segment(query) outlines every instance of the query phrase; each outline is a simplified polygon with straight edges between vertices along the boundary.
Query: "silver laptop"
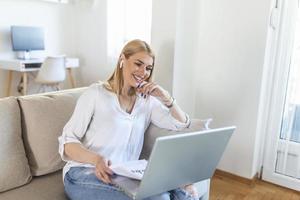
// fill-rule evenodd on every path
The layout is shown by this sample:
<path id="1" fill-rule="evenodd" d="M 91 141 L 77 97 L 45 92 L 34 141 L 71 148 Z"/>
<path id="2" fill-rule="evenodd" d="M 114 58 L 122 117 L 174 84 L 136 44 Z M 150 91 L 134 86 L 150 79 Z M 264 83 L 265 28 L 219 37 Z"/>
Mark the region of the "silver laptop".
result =
<path id="1" fill-rule="evenodd" d="M 194 183 L 211 178 L 230 138 L 236 127 L 224 127 L 226 128 L 213 129 L 175 135 L 165 136 L 157 138 L 154 145 L 143 177 L 141 181 L 136 180 L 120 176 L 113 177 L 111 181 L 120 188 L 129 196 L 133 199 L 142 199 L 189 184 Z"/>

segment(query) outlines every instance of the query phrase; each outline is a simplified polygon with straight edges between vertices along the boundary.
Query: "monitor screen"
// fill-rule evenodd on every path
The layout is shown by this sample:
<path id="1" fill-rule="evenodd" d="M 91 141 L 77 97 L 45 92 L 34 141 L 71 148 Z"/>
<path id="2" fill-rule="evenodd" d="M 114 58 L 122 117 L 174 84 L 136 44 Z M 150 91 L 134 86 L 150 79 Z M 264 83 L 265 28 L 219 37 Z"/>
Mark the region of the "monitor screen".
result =
<path id="1" fill-rule="evenodd" d="M 12 46 L 14 51 L 23 51 L 40 50 L 44 50 L 44 33 L 43 28 L 39 27 L 19 26 L 11 26 L 11 32 Z"/>

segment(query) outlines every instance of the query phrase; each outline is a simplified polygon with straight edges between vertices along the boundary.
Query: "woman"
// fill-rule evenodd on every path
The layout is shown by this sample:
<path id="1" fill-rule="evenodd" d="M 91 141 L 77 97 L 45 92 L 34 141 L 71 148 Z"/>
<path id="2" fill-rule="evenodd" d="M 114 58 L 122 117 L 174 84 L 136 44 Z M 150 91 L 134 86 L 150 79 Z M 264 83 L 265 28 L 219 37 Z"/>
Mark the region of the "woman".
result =
<path id="1" fill-rule="evenodd" d="M 71 118 L 64 128 L 62 136 L 59 137 L 59 152 L 63 160 L 67 161 L 63 171 L 65 190 L 67 195 L 72 199 L 82 199 L 86 200 L 103 199 L 111 200 L 116 199 L 130 199 L 126 195 L 111 183 L 110 176 L 113 174 L 109 167 L 110 163 L 120 163 L 132 160 L 138 160 L 143 145 L 144 133 L 148 126 L 151 122 L 160 127 L 175 130 L 183 129 L 189 125 L 189 118 L 179 107 L 169 93 L 161 87 L 151 81 L 153 73 L 155 57 L 150 47 L 146 42 L 139 40 L 133 40 L 126 44 L 120 55 L 117 66 L 114 72 L 107 82 L 102 84 L 94 84 L 82 94 L 78 101 L 74 112 Z M 195 190 L 191 184 L 185 188 L 171 191 L 148 198 L 149 199 L 193 199 L 197 195 Z"/>

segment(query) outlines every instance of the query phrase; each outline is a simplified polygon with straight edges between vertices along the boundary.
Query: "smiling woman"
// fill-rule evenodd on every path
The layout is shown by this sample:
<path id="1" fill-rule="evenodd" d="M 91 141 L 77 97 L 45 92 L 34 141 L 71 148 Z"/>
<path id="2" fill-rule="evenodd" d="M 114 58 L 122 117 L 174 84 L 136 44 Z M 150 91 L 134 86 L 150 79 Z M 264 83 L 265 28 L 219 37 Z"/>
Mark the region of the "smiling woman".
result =
<path id="1" fill-rule="evenodd" d="M 126 44 L 122 51 L 117 64 L 116 68 L 114 72 L 108 80 L 109 85 L 107 85 L 107 89 L 113 91 L 117 94 L 122 94 L 121 88 L 128 89 L 130 86 L 133 91 L 129 90 L 129 95 L 133 95 L 135 92 L 135 88 L 143 83 L 143 81 L 149 82 L 152 78 L 152 73 L 154 65 L 155 59 L 154 53 L 151 49 L 148 44 L 140 40 L 134 40 Z M 124 85 L 124 81 L 130 84 L 125 86 Z"/>
<path id="2" fill-rule="evenodd" d="M 133 40 L 126 45 L 123 49 L 119 58 L 116 68 L 114 72 L 109 79 L 107 84 L 105 86 L 108 90 L 113 92 L 117 94 L 118 98 L 121 108 L 127 112 L 127 113 L 131 113 L 133 107 L 136 100 L 136 92 L 141 90 L 141 86 L 146 84 L 147 82 L 151 81 L 155 58 L 154 54 L 148 44 L 140 40 Z M 149 94 L 143 94 L 143 97 L 147 95 Z"/>
<path id="3" fill-rule="evenodd" d="M 71 118 L 64 128 L 62 136 L 59 139 L 59 151 L 63 160 L 67 161 L 64 171 L 64 178 L 65 190 L 68 196 L 72 199 L 130 199 L 126 195 L 111 183 L 111 178 L 112 172 L 108 165 L 121 163 L 129 161 L 138 160 L 142 149 L 145 131 L 151 122 L 159 127 L 171 130 L 181 130 L 189 126 L 190 122 L 189 118 L 181 109 L 167 91 L 155 83 L 151 80 L 154 68 L 155 57 L 149 45 L 145 42 L 141 40 L 132 40 L 125 45 L 120 54 L 115 70 L 106 83 L 94 84 L 79 98 L 74 112 Z M 197 192 L 193 185 L 187 185 L 182 188 L 170 191 L 147 198 L 147 200 L 159 199 L 170 200 L 170 196 L 175 197 L 180 200 L 191 200 L 197 198 Z M 83 174 L 79 176 L 75 174 Z"/>

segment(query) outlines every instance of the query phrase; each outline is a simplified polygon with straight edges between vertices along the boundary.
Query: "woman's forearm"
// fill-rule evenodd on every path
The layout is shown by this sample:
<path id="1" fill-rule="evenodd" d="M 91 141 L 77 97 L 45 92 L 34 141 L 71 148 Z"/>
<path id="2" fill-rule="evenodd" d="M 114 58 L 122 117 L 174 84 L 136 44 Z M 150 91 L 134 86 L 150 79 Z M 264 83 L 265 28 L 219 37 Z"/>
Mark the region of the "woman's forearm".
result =
<path id="1" fill-rule="evenodd" d="M 87 163 L 91 164 L 96 165 L 97 161 L 102 157 L 94 152 L 90 151 L 82 146 L 81 144 L 77 143 L 66 143 L 68 144 L 64 144 L 64 152 L 67 157 L 72 160 L 83 163 Z"/>
<path id="2" fill-rule="evenodd" d="M 187 120 L 186 115 L 181 109 L 174 101 L 173 104 L 171 108 L 170 107 L 170 112 L 173 117 L 179 121 L 183 123 L 185 123 Z"/>

